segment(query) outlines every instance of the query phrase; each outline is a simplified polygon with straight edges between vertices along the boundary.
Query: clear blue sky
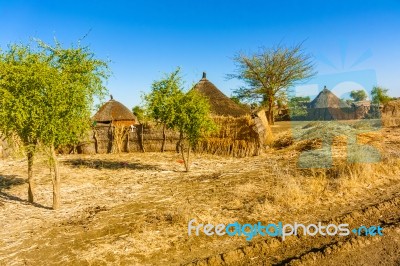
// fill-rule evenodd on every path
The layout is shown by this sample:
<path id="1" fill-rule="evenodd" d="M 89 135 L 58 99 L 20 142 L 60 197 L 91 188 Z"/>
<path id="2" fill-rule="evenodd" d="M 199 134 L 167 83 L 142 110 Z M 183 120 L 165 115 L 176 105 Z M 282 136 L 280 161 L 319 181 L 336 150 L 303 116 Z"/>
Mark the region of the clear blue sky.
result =
<path id="1" fill-rule="evenodd" d="M 207 77 L 228 96 L 241 84 L 237 80 L 226 80 L 226 74 L 235 72 L 235 66 L 231 57 L 238 51 L 253 52 L 262 46 L 268 47 L 280 43 L 292 45 L 305 40 L 304 46 L 308 52 L 314 55 L 319 75 L 309 87 L 303 85 L 302 90 L 320 90 L 322 85 L 335 86 L 335 83 L 343 83 L 339 87 L 365 84 L 366 90 L 375 83 L 388 88 L 392 96 L 400 96 L 400 1 L 272 1 L 203 1 L 62 1 L 8 1 L 0 0 L 0 48 L 5 49 L 8 43 L 27 42 L 34 36 L 50 43 L 54 36 L 63 44 L 68 46 L 90 32 L 83 43 L 91 48 L 99 58 L 113 60 L 110 66 L 113 73 L 107 85 L 111 94 L 117 99 L 129 107 L 139 104 L 141 92 L 148 92 L 152 81 L 173 70 L 178 66 L 182 68 L 187 87 L 200 79 L 203 71 L 207 71 Z"/>

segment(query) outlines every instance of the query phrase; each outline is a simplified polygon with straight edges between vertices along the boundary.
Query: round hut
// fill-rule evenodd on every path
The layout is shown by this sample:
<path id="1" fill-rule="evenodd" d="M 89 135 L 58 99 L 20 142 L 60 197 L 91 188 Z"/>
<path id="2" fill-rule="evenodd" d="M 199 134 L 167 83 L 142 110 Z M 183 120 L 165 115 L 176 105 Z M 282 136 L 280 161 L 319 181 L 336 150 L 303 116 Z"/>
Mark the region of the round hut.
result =
<path id="1" fill-rule="evenodd" d="M 313 121 L 314 120 L 323 120 L 327 121 L 332 120 L 343 120 L 354 119 L 354 113 L 352 108 L 345 102 L 339 98 L 333 93 L 325 87 L 317 96 L 308 106 L 308 113 L 307 120 Z"/>
<path id="2" fill-rule="evenodd" d="M 350 107 L 347 103 L 340 99 L 325 86 L 324 88 L 317 96 L 314 100 L 310 102 L 309 107 L 310 108 L 348 108 Z"/>
<path id="3" fill-rule="evenodd" d="M 92 118 L 94 126 L 94 131 L 93 135 L 96 153 L 112 153 L 125 151 L 129 151 L 129 138 L 130 134 L 139 123 L 137 117 L 125 106 L 121 103 L 115 100 L 114 100 L 112 96 L 110 100 L 100 107 L 98 111 Z"/>
<path id="4" fill-rule="evenodd" d="M 204 71 L 202 79 L 195 85 L 193 89 L 198 91 L 202 95 L 209 101 L 212 116 L 214 121 L 219 129 L 205 140 L 198 148 L 199 151 L 204 151 L 210 153 L 224 155 L 231 155 L 239 157 L 259 154 L 272 136 L 265 114 L 265 110 L 253 111 L 238 104 L 225 95 L 211 82 L 206 78 L 206 74 Z"/>
<path id="5" fill-rule="evenodd" d="M 125 125 L 126 126 L 137 125 L 139 124 L 138 120 L 134 114 L 125 106 L 121 103 L 113 99 L 111 95 L 111 99 L 103 105 L 100 108 L 97 113 L 93 116 L 92 120 L 97 124 L 99 123 L 104 124 Z"/>
<path id="6" fill-rule="evenodd" d="M 243 107 L 239 105 L 232 100 L 221 92 L 215 85 L 206 78 L 206 74 L 204 71 L 203 74 L 202 79 L 195 85 L 193 89 L 196 90 L 209 100 L 211 111 L 213 115 L 222 116 L 226 116 L 239 117 L 247 115 L 250 115 L 250 111 Z"/>

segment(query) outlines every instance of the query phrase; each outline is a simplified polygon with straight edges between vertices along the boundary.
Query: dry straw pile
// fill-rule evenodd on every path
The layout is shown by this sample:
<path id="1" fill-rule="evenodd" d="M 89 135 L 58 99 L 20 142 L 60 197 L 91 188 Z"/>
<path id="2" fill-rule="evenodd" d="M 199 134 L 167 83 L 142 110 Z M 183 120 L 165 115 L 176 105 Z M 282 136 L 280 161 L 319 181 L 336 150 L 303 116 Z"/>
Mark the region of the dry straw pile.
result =
<path id="1" fill-rule="evenodd" d="M 400 126 L 400 100 L 393 100 L 395 101 L 391 101 L 384 106 L 382 112 L 382 119 L 384 126 L 391 127 Z"/>
<path id="2" fill-rule="evenodd" d="M 236 117 L 217 116 L 213 117 L 215 123 L 217 124 L 218 130 L 200 142 L 196 150 L 196 151 L 227 156 L 241 157 L 259 155 L 265 147 L 271 140 L 272 135 L 265 116 L 260 113 L 254 119 L 249 116 Z"/>

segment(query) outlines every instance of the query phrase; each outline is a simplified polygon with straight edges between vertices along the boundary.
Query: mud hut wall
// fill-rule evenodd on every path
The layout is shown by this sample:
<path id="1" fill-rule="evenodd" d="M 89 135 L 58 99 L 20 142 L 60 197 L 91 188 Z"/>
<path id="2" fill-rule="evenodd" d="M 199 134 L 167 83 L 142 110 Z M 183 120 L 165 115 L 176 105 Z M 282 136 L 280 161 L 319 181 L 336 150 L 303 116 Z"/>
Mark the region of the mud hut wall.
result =
<path id="1" fill-rule="evenodd" d="M 196 152 L 238 157 L 251 156 L 259 154 L 265 143 L 266 136 L 269 134 L 267 128 L 270 127 L 264 125 L 266 119 L 259 118 L 253 119 L 249 116 L 237 117 L 239 118 L 220 116 L 213 117 L 218 129 L 218 130 L 199 142 L 199 144 L 194 148 Z M 128 141 L 128 136 L 125 140 L 123 152 L 139 152 L 143 150 L 147 152 L 160 152 L 163 140 L 163 125 L 147 124 L 137 126 L 132 130 L 129 129 L 129 144 Z M 91 147 L 95 150 L 95 142 L 94 135 L 97 139 L 97 153 L 108 153 L 111 151 L 112 139 L 112 131 L 109 124 L 99 124 L 94 128 L 92 140 L 89 142 L 85 142 L 85 146 L 91 146 L 82 150 L 83 154 Z M 166 140 L 165 151 L 176 151 L 176 147 L 179 140 L 179 132 L 168 129 L 166 131 Z"/>
<path id="2" fill-rule="evenodd" d="M 111 130 L 110 124 L 97 124 L 95 128 L 93 130 L 93 137 L 91 143 L 91 145 L 95 146 L 95 140 L 94 135 L 96 135 L 97 143 L 97 153 L 101 153 L 101 154 L 110 152 L 112 143 Z"/>
<path id="3" fill-rule="evenodd" d="M 352 107 L 334 108 L 311 108 L 307 109 L 307 116 L 302 119 L 306 121 L 335 120 L 351 120 L 355 119 L 376 118 L 380 118 L 380 112 L 378 106 L 366 106 L 363 105 L 359 106 Z"/>
<path id="4" fill-rule="evenodd" d="M 137 143 L 138 143 L 139 151 L 142 144 L 144 149 L 147 152 L 157 152 L 161 150 L 163 139 L 163 125 L 154 125 L 149 124 L 142 126 L 138 126 L 137 129 L 136 139 L 131 139 Z M 165 151 L 176 151 L 176 144 L 179 139 L 179 133 L 170 129 L 166 129 L 166 136 Z M 143 142 L 141 145 L 141 134 L 143 134 Z M 143 133 L 142 131 L 143 128 Z"/>

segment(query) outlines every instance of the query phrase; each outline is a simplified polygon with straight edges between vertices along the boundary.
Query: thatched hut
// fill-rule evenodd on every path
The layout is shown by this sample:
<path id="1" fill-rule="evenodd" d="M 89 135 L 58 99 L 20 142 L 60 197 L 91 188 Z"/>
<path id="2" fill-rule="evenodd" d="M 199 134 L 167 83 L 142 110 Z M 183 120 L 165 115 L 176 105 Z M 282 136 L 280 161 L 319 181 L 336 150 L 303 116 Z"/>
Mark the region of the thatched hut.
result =
<path id="1" fill-rule="evenodd" d="M 271 140 L 272 134 L 265 115 L 265 110 L 260 110 L 251 112 L 250 110 L 237 104 L 224 94 L 211 82 L 206 77 L 206 72 L 203 72 L 202 79 L 195 85 L 193 89 L 201 93 L 209 102 L 213 118 L 219 129 L 205 140 L 197 147 L 198 151 L 222 155 L 229 155 L 238 157 L 256 155 L 260 153 L 266 144 Z"/>
<path id="2" fill-rule="evenodd" d="M 310 102 L 307 112 L 308 113 L 307 120 L 343 120 L 354 119 L 355 117 L 354 109 L 345 102 L 339 98 L 329 90 L 325 87 L 317 96 L 314 100 Z"/>
<path id="3" fill-rule="evenodd" d="M 103 105 L 101 107 L 97 113 L 92 118 L 94 126 L 93 138 L 95 143 L 95 152 L 97 153 L 129 151 L 129 136 L 131 131 L 133 131 L 134 126 L 139 124 L 139 122 L 135 115 L 125 106 L 121 103 L 115 100 L 111 95 L 111 99 Z"/>
<path id="4" fill-rule="evenodd" d="M 111 95 L 111 99 L 103 105 L 100 108 L 97 113 L 93 116 L 92 120 L 96 123 L 120 125 L 130 126 L 139 124 L 139 122 L 135 115 L 125 106 L 121 103 L 113 99 Z"/>
<path id="5" fill-rule="evenodd" d="M 211 114 L 219 129 L 206 139 L 201 141 L 195 148 L 197 152 L 203 153 L 209 153 L 239 157 L 256 155 L 260 153 L 271 138 L 271 132 L 265 114 L 264 110 L 252 113 L 234 102 L 226 96 L 209 81 L 208 81 L 204 72 L 202 79 L 193 87 L 209 100 L 211 108 Z M 94 123 L 93 132 L 93 136 L 88 137 L 86 144 L 81 146 L 87 148 L 79 152 L 88 153 L 99 153 L 127 151 L 129 152 L 142 151 L 149 151 L 153 152 L 160 151 L 163 143 L 163 130 L 162 126 L 151 122 L 135 127 L 138 123 L 137 118 L 132 114 L 130 110 L 117 101 L 112 99 L 101 107 L 99 111 L 92 118 Z M 180 133 L 168 128 L 166 135 L 165 151 L 175 151 L 178 144 Z"/>
<path id="6" fill-rule="evenodd" d="M 206 74 L 204 71 L 203 73 L 202 79 L 195 85 L 193 89 L 196 90 L 209 100 L 211 111 L 213 115 L 221 116 L 225 116 L 238 117 L 251 114 L 249 110 L 239 105 L 232 100 L 224 94 L 211 82 L 206 78 Z"/>
<path id="7" fill-rule="evenodd" d="M 350 107 L 347 103 L 340 99 L 334 94 L 329 90 L 325 86 L 324 88 L 317 96 L 314 100 L 310 102 L 309 107 L 310 108 L 348 108 Z"/>

